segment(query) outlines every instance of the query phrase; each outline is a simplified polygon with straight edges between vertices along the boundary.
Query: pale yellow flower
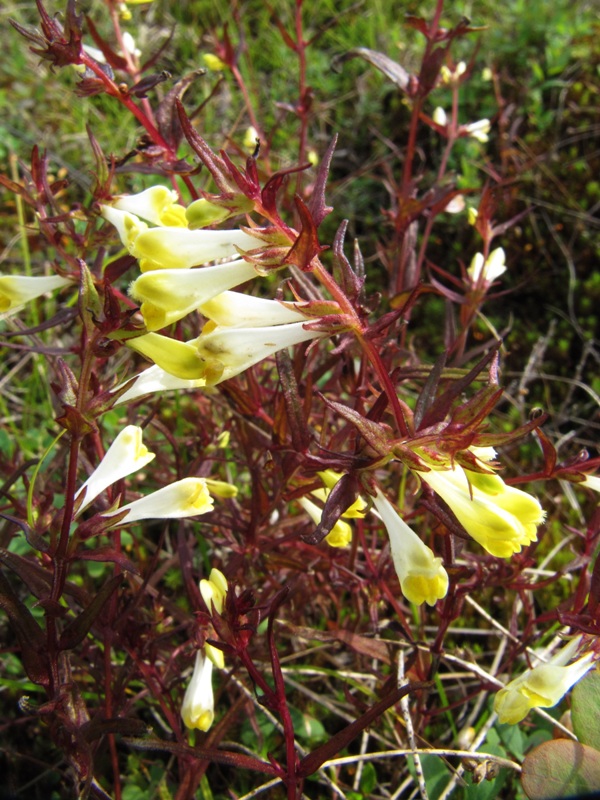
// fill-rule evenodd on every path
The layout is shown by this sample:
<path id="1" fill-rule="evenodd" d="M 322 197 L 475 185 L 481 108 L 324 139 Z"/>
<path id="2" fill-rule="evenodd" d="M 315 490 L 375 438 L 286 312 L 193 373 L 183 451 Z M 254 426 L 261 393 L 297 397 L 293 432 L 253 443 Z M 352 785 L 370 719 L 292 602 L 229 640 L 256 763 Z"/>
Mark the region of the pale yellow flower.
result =
<path id="1" fill-rule="evenodd" d="M 523 674 L 512 680 L 495 695 L 494 708 L 501 723 L 514 724 L 521 722 L 532 708 L 547 708 L 555 706 L 562 698 L 593 666 L 594 653 L 589 652 L 571 664 L 567 664 L 576 653 L 581 643 L 581 637 L 572 640 L 545 663 L 526 670 Z"/>
<path id="2" fill-rule="evenodd" d="M 424 602 L 432 606 L 440 599 L 446 596 L 450 580 L 440 557 L 436 557 L 433 552 L 401 518 L 392 505 L 379 490 L 374 499 L 374 505 L 388 532 L 393 563 L 398 577 L 403 595 L 411 602 L 419 605 Z"/>
<path id="3" fill-rule="evenodd" d="M 69 280 L 59 276 L 47 276 L 33 277 L 18 275 L 2 275 L 0 279 L 0 317 L 14 312 L 26 303 L 56 289 L 72 284 Z"/>
<path id="4" fill-rule="evenodd" d="M 209 730 L 214 719 L 214 696 L 212 686 L 212 678 L 213 662 L 205 654 L 203 650 L 197 650 L 192 677 L 185 693 L 181 709 L 181 717 L 187 729 L 197 729 L 204 732 Z"/>

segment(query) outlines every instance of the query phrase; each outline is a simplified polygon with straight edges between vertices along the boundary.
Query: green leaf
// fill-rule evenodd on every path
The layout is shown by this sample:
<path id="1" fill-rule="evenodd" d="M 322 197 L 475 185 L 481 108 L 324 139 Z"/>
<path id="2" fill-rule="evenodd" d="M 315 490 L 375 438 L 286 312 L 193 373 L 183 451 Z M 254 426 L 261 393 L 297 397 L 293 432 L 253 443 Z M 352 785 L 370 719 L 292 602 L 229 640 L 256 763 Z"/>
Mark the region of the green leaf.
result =
<path id="1" fill-rule="evenodd" d="M 573 730 L 582 744 L 588 745 L 600 751 L 600 672 L 589 672 L 575 687 L 572 694 L 572 714 Z"/>
<path id="2" fill-rule="evenodd" d="M 547 742 L 534 749 L 524 760 L 521 779 L 523 788 L 529 800 L 555 800 L 573 795 L 582 796 L 594 794 L 600 790 L 600 752 L 580 743 L 565 739 L 560 739 Z"/>

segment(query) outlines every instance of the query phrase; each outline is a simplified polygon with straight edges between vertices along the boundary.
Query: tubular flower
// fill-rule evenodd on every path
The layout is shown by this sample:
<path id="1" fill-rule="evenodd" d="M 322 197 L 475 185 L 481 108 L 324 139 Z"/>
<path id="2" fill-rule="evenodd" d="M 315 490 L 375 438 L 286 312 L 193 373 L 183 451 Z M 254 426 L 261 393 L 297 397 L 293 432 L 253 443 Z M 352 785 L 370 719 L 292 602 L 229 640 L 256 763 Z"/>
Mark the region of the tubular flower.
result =
<path id="1" fill-rule="evenodd" d="M 150 331 L 156 331 L 179 320 L 227 290 L 256 277 L 257 274 L 252 265 L 242 260 L 237 260 L 222 265 L 189 270 L 171 269 L 150 271 L 140 276 L 130 286 L 129 293 L 137 302 L 141 302 L 141 311 L 146 327 Z"/>
<path id="2" fill-rule="evenodd" d="M 142 443 L 143 430 L 139 427 L 131 425 L 123 429 L 115 439 L 96 469 L 80 489 L 75 497 L 79 497 L 84 491 L 83 503 L 79 512 L 86 508 L 95 498 L 109 486 L 135 471 L 141 469 L 154 459 L 155 454 L 149 451 Z"/>
<path id="3" fill-rule="evenodd" d="M 339 518 L 325 539 L 330 546 L 340 548 L 345 547 L 352 541 L 352 530 L 351 525 Z M 298 502 L 308 514 L 317 526 L 321 522 L 322 510 L 314 503 L 306 497 L 300 497 Z"/>
<path id="4" fill-rule="evenodd" d="M 490 554 L 498 557 L 507 558 L 537 539 L 537 527 L 544 519 L 545 515 L 538 500 L 525 492 L 506 485 L 499 475 L 473 472 L 457 465 L 446 470 L 432 469 L 428 472 L 419 472 L 419 477 L 429 485 L 448 505 L 467 532 Z"/>
<path id="5" fill-rule="evenodd" d="M 159 269 L 187 269 L 213 261 L 237 257 L 240 250 L 252 250 L 261 244 L 256 238 L 240 230 L 193 230 L 178 226 L 164 226 L 150 227 L 136 215 L 112 206 L 103 205 L 102 210 L 103 216 L 116 227 L 123 244 L 135 258 L 139 259 L 141 272 Z"/>
<path id="6" fill-rule="evenodd" d="M 442 564 L 442 559 L 435 556 L 433 552 L 401 518 L 391 504 L 379 490 L 374 499 L 374 505 L 388 532 L 393 563 L 399 579 L 403 595 L 411 602 L 419 605 L 424 602 L 432 606 L 447 594 L 449 582 L 448 575 Z"/>
<path id="7" fill-rule="evenodd" d="M 103 515 L 109 517 L 127 511 L 126 515 L 116 524 L 120 526 L 146 519 L 179 519 L 201 515 L 213 511 L 213 499 L 210 494 L 205 478 L 188 477 L 175 482 L 135 501 Z"/>
<path id="8" fill-rule="evenodd" d="M 505 258 L 505 253 L 503 248 L 497 248 L 491 252 L 485 261 L 482 253 L 477 253 L 473 258 L 467 272 L 472 285 L 476 285 L 481 282 L 486 288 L 506 271 Z"/>
<path id="9" fill-rule="evenodd" d="M 532 708 L 546 708 L 555 706 L 570 689 L 592 668 L 594 654 L 589 652 L 571 664 L 567 664 L 576 653 L 581 643 L 581 636 L 570 642 L 560 650 L 547 662 L 526 670 L 523 674 L 512 680 L 495 695 L 494 708 L 501 723 L 514 724 L 521 722 Z"/>
<path id="10" fill-rule="evenodd" d="M 195 664 L 192 676 L 185 693 L 181 709 L 181 717 L 187 729 L 197 729 L 205 732 L 209 730 L 214 719 L 214 698 L 212 686 L 212 676 L 213 662 L 205 654 L 203 650 L 197 650 Z"/>
<path id="11" fill-rule="evenodd" d="M 59 288 L 71 284 L 70 280 L 57 276 L 47 276 L 34 277 L 13 275 L 0 276 L 0 314 L 10 313 L 16 310 L 26 303 L 40 296 Z"/>
<path id="12" fill-rule="evenodd" d="M 579 485 L 596 491 L 600 491 L 600 475 L 586 475 L 583 481 L 578 484 Z"/>
<path id="13" fill-rule="evenodd" d="M 290 308 L 277 300 L 271 300 L 243 294 L 239 292 L 225 291 L 198 307 L 202 314 L 220 327 L 232 327 L 236 328 L 247 327 L 258 327 L 279 325 L 296 322 L 307 322 L 307 317 L 301 313 Z"/>
<path id="14" fill-rule="evenodd" d="M 210 321 L 196 340 L 184 343 L 153 332 L 127 341 L 127 345 L 148 358 L 171 375 L 184 380 L 204 380 L 206 386 L 213 386 L 242 372 L 267 357 L 282 349 L 308 340 L 326 335 L 322 332 L 304 328 L 303 322 L 264 327 L 238 328 L 215 327 Z"/>
<path id="15" fill-rule="evenodd" d="M 184 379 L 173 376 L 158 366 L 154 365 L 137 375 L 131 387 L 120 396 L 114 406 L 130 402 L 143 396 L 148 394 L 152 394 L 156 392 L 200 388 L 205 386 L 206 382 L 203 378 L 197 379 Z M 116 391 L 121 388 L 122 384 L 115 390 Z"/>
<path id="16" fill-rule="evenodd" d="M 127 346 L 145 356 L 170 375 L 182 380 L 194 382 L 201 380 L 202 385 L 208 385 L 205 376 L 205 367 L 199 359 L 197 349 L 195 345 L 196 339 L 189 342 L 183 342 L 155 333 L 150 333 L 126 341 Z"/>
<path id="17" fill-rule="evenodd" d="M 304 322 L 262 327 L 240 328 L 225 328 L 217 327 L 210 329 L 211 323 L 207 324 L 203 332 L 196 341 L 197 353 L 202 364 L 203 374 L 208 385 L 213 385 L 233 377 L 278 351 L 306 341 L 326 335 L 322 332 L 304 328 Z"/>
<path id="18" fill-rule="evenodd" d="M 176 192 L 163 186 L 155 186 L 133 195 L 124 195 L 116 198 L 112 203 L 112 207 L 136 216 L 148 221 L 155 225 L 160 226 L 187 227 L 186 210 L 182 205 L 178 204 L 178 196 Z"/>

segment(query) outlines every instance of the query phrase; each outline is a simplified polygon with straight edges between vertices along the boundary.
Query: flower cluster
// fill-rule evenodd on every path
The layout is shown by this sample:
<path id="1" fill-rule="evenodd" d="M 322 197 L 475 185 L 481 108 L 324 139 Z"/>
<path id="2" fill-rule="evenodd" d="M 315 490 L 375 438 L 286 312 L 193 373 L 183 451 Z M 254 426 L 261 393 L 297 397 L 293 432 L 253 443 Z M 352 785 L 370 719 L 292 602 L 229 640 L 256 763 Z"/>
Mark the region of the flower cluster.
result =
<path id="1" fill-rule="evenodd" d="M 223 497 L 234 497 L 238 490 L 232 485 L 206 478 L 188 477 L 170 484 L 144 497 L 125 505 L 118 505 L 102 513 L 103 518 L 118 517 L 115 527 L 147 519 L 179 519 L 206 514 L 213 510 L 214 503 L 212 494 Z M 142 443 L 142 429 L 130 424 L 119 433 L 98 466 L 79 490 L 76 496 L 78 517 L 106 489 L 117 481 L 141 469 L 156 457 Z"/>
<path id="2" fill-rule="evenodd" d="M 467 533 L 492 555 L 503 558 L 508 558 L 536 540 L 538 526 L 543 522 L 545 514 L 538 500 L 524 491 L 506 485 L 502 478 L 491 470 L 490 463 L 496 455 L 492 448 L 474 448 L 473 453 L 482 472 L 466 469 L 457 464 L 446 465 L 441 468 L 435 465 L 426 471 L 418 471 L 418 477 L 427 484 L 445 501 Z"/>
<path id="3" fill-rule="evenodd" d="M 155 363 L 155 367 L 141 374 L 118 402 L 126 402 L 148 392 L 169 388 L 193 388 L 211 386 L 233 377 L 279 350 L 325 335 L 322 331 L 307 326 L 309 319 L 296 304 L 258 298 L 229 290 L 258 277 L 250 254 L 263 243 L 248 232 L 240 230 L 217 231 L 197 228 L 198 204 L 206 201 L 196 201 L 186 209 L 178 203 L 176 192 L 157 185 L 136 195 L 117 198 L 113 203 L 102 207 L 103 216 L 117 228 L 123 245 L 138 259 L 142 273 L 130 286 L 130 295 L 139 304 L 147 333 L 127 341 L 127 345 Z M 199 336 L 191 341 L 183 342 L 156 332 L 197 311 L 208 320 Z"/>

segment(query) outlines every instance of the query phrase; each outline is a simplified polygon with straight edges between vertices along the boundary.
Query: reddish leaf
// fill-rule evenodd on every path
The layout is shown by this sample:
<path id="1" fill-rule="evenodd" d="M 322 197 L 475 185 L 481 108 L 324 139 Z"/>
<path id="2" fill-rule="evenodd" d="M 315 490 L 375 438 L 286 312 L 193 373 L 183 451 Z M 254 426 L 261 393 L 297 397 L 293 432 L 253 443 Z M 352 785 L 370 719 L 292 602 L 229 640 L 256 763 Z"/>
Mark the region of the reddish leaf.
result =
<path id="1" fill-rule="evenodd" d="M 48 686 L 50 681 L 49 672 L 46 656 L 46 640 L 43 632 L 26 606 L 18 598 L 2 571 L 0 571 L 0 606 L 8 617 L 21 649 L 21 656 L 24 668 L 31 681 L 37 684 Z"/>
<path id="2" fill-rule="evenodd" d="M 295 200 L 295 204 L 301 220 L 301 228 L 297 240 L 289 251 L 285 259 L 285 263 L 292 264 L 304 271 L 309 271 L 312 260 L 327 248 L 319 244 L 317 232 L 317 228 L 309 210 L 300 197 L 296 195 Z"/>
<path id="3" fill-rule="evenodd" d="M 126 59 L 116 53 L 106 41 L 102 37 L 99 33 L 91 17 L 88 15 L 85 16 L 88 30 L 97 48 L 101 51 L 109 65 L 114 69 L 118 69 L 122 71 L 127 71 L 128 65 Z"/>
<path id="4" fill-rule="evenodd" d="M 67 625 L 62 632 L 59 642 L 59 648 L 62 650 L 68 650 L 74 648 L 84 639 L 91 627 L 96 620 L 105 604 L 123 580 L 123 575 L 119 574 L 114 576 L 105 583 L 94 597 L 90 605 L 85 608 L 78 617 Z"/>
<path id="5" fill-rule="evenodd" d="M 596 794 L 600 789 L 600 752 L 590 747 L 568 739 L 558 739 L 543 743 L 528 754 L 524 760 L 521 778 L 523 789 L 530 800 L 554 800 L 571 796 L 583 797 L 587 794 Z"/>

